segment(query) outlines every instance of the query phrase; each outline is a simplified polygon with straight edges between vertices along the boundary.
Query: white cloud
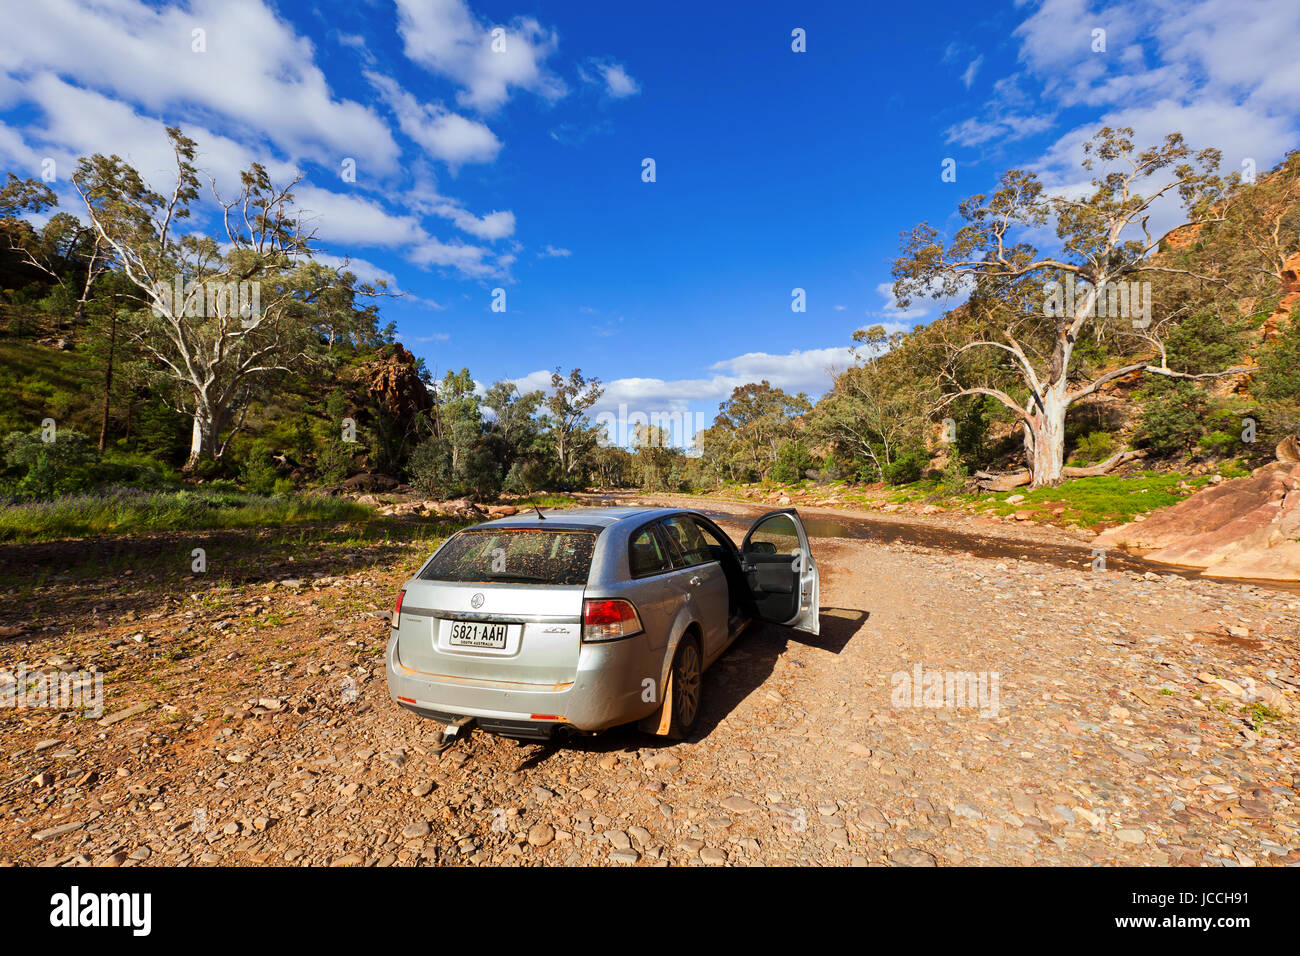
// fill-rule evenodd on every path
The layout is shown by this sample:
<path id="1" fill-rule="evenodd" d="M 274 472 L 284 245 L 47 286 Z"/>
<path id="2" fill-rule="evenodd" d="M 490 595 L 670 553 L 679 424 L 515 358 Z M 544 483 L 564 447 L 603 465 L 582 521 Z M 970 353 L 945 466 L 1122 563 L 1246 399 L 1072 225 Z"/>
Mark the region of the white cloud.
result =
<path id="1" fill-rule="evenodd" d="M 961 78 L 964 86 L 969 91 L 979 70 L 982 65 L 984 58 L 982 53 L 969 63 Z"/>
<path id="2" fill-rule="evenodd" d="M 766 379 L 774 386 L 790 391 L 820 392 L 830 385 L 830 368 L 845 368 L 851 361 L 849 347 L 832 347 L 804 351 L 796 350 L 784 355 L 761 352 L 752 352 L 716 363 L 709 369 L 723 371 L 741 384 Z"/>
<path id="3" fill-rule="evenodd" d="M 952 297 L 915 295 L 906 309 L 900 307 L 893 293 L 893 282 L 877 283 L 876 290 L 884 300 L 884 304 L 880 310 L 867 310 L 866 314 L 869 318 L 885 320 L 874 324 L 881 324 L 887 333 L 898 331 L 909 331 L 933 313 L 949 311 L 965 301 L 973 289 L 973 280 L 963 276 L 959 281 L 959 293 Z M 927 288 L 938 291 L 942 284 L 936 280 L 928 284 Z"/>
<path id="4" fill-rule="evenodd" d="M 376 88 L 397 117 L 400 129 L 432 156 L 455 168 L 467 163 L 482 163 L 494 161 L 503 145 L 486 125 L 450 111 L 437 104 L 422 104 L 391 78 L 368 71 L 365 76 Z"/>
<path id="5" fill-rule="evenodd" d="M 268 141 L 290 156 L 305 156 L 333 166 L 346 156 L 362 159 L 383 172 L 394 169 L 399 151 L 386 125 L 372 110 L 356 102 L 335 97 L 315 63 L 315 47 L 259 0 L 191 0 L 187 5 L 159 8 L 134 0 L 91 3 L 86 0 L 44 0 L 40 3 L 8 4 L 0 37 L 0 69 L 25 86 L 33 76 L 53 75 L 154 114 L 190 107 L 245 132 L 252 146 Z M 194 52 L 192 30 L 203 29 L 206 52 Z"/>
<path id="6" fill-rule="evenodd" d="M 294 196 L 297 207 L 309 216 L 321 241 L 393 248 L 401 248 L 426 239 L 427 235 L 416 216 L 392 214 L 377 202 L 358 195 L 347 195 L 304 184 L 296 190 Z"/>
<path id="7" fill-rule="evenodd" d="M 456 242 L 449 243 L 430 237 L 405 252 L 407 260 L 425 267 L 451 267 L 470 277 L 483 277 L 501 274 L 500 259 L 493 263 L 487 248 Z"/>
<path id="8" fill-rule="evenodd" d="M 640 84 L 630 75 L 622 64 L 609 60 L 593 59 L 588 61 L 587 66 L 579 68 L 579 74 L 585 83 L 602 86 L 605 95 L 613 99 L 621 99 L 636 95 L 641 92 Z"/>
<path id="9" fill-rule="evenodd" d="M 566 84 L 546 68 L 545 61 L 559 46 L 555 33 L 542 27 L 534 18 L 517 17 L 506 26 L 482 23 L 462 0 L 397 0 L 399 15 L 398 30 L 403 39 L 405 56 L 431 71 L 450 78 L 463 88 L 457 98 L 462 105 L 486 112 L 497 109 L 509 99 L 513 88 L 526 90 L 553 101 L 567 94 Z M 505 31 L 494 39 L 493 30 Z"/>
<path id="10" fill-rule="evenodd" d="M 1072 129 L 1053 145 L 1036 164 L 1049 191 L 1064 195 L 1090 194 L 1094 188 L 1087 180 L 1106 171 L 1104 165 L 1098 165 L 1090 172 L 1082 169 L 1083 145 L 1101 125 L 1134 128 L 1134 143 L 1140 148 L 1159 144 L 1170 131 L 1196 130 L 1196 139 L 1186 138 L 1187 145 L 1196 150 L 1212 145 L 1223 150 L 1223 172 L 1241 170 L 1243 160 L 1251 159 L 1260 171 L 1267 169 L 1273 161 L 1295 145 L 1294 119 L 1284 115 L 1255 115 L 1237 108 L 1229 101 L 1205 100 L 1190 104 L 1167 99 L 1147 104 L 1108 111 L 1099 121 Z M 1148 227 L 1153 236 L 1159 236 L 1185 220 L 1179 197 L 1173 192 L 1154 203 Z M 1141 184 L 1138 189 L 1149 194 L 1171 179 L 1166 171 Z M 1142 239 L 1140 231 L 1132 227 L 1123 238 Z"/>
<path id="11" fill-rule="evenodd" d="M 567 258 L 571 256 L 571 251 L 566 248 L 558 248 L 548 244 L 543 250 L 537 254 L 539 258 Z"/>
<path id="12" fill-rule="evenodd" d="M 394 274 L 364 259 L 353 257 L 338 256 L 321 252 L 313 253 L 313 259 L 340 272 L 351 272 L 360 282 L 369 283 L 386 282 L 389 292 L 398 292 L 398 283 Z"/>
<path id="13" fill-rule="evenodd" d="M 0 122 L 0 162 L 8 169 L 16 172 L 23 171 L 20 177 L 26 175 L 39 176 L 39 169 L 43 156 L 28 144 L 21 131 Z"/>
<path id="14" fill-rule="evenodd" d="M 437 212 L 451 220 L 463 231 L 482 239 L 491 240 L 506 238 L 513 234 L 515 226 L 515 215 L 509 211 L 495 211 L 479 217 L 449 203 L 442 207 L 446 212 Z"/>
<path id="15" fill-rule="evenodd" d="M 1133 125 L 1142 147 L 1159 141 L 1169 132 L 1181 132 L 1193 148 L 1213 146 L 1234 157 L 1253 157 L 1261 169 L 1280 159 L 1300 134 L 1295 95 L 1300 88 L 1300 58 L 1294 54 L 1295 37 L 1300 34 L 1300 4 L 1255 0 L 1041 0 L 1014 31 L 1022 73 L 1000 79 L 980 115 L 953 125 L 947 132 L 947 140 L 970 148 L 996 142 L 1010 142 L 1047 131 L 1065 108 L 1092 107 L 1099 114 L 1091 129 L 1106 125 Z M 1076 149 L 1077 131 L 1069 131 L 1044 159 L 1048 165 L 1062 152 Z M 1105 51 L 1094 51 L 1093 30 L 1105 30 Z M 1029 86 L 1036 86 L 1036 100 L 1026 93 Z"/>
<path id="16" fill-rule="evenodd" d="M 175 186 L 176 162 L 161 121 L 140 114 L 129 105 L 101 93 L 75 86 L 47 72 L 33 74 L 25 84 L 25 96 L 40 109 L 40 118 L 20 133 L 11 129 L 0 147 L 17 158 L 36 156 L 54 158 L 59 183 L 67 184 L 78 158 L 98 153 L 118 155 L 132 165 L 152 188 L 163 193 Z M 260 158 L 274 182 L 287 183 L 297 172 L 291 163 L 258 155 L 247 146 L 197 124 L 186 124 L 184 130 L 197 144 L 196 167 L 216 180 L 222 195 L 231 195 L 239 188 L 239 173 Z M 69 188 L 64 195 L 69 212 L 81 202 Z M 205 182 L 202 196 L 207 197 L 208 190 Z"/>
<path id="17" fill-rule="evenodd" d="M 433 215 L 449 220 L 463 231 L 480 239 L 493 240 L 507 238 L 513 234 L 517 222 L 512 211 L 496 211 L 480 216 L 470 213 L 458 202 L 440 194 L 430 176 L 423 178 L 421 182 L 410 190 L 404 197 L 409 208 L 424 215 Z"/>
<path id="18" fill-rule="evenodd" d="M 1065 131 L 1028 167 L 1036 170 L 1053 195 L 1091 191 L 1087 181 L 1102 170 L 1081 170 L 1082 144 L 1101 126 L 1133 128 L 1138 149 L 1160 144 L 1168 133 L 1179 132 L 1192 150 L 1214 147 L 1222 151 L 1225 172 L 1240 169 L 1247 158 L 1261 171 L 1276 163 L 1300 138 L 1300 112 L 1295 109 L 1295 94 L 1300 88 L 1300 58 L 1294 54 L 1294 38 L 1300 34 L 1300 4 L 1251 0 L 1041 0 L 1014 31 L 1022 72 L 1000 79 L 980 114 L 951 126 L 946 140 L 968 148 L 1009 143 L 1052 130 L 1061 114 L 1076 116 L 1083 107 L 1095 118 Z M 1178 198 L 1172 194 L 1155 205 L 1149 226 L 1159 235 L 1181 220 Z M 1094 51 L 1094 30 L 1105 30 L 1105 51 Z M 1168 181 L 1158 177 L 1141 185 L 1148 193 Z M 1050 243 L 1049 230 L 1038 230 L 1028 238 Z"/>
<path id="19" fill-rule="evenodd" d="M 924 300 L 914 299 L 912 304 L 906 309 L 902 309 L 898 304 L 893 292 L 893 284 L 889 282 L 883 282 L 876 285 L 876 290 L 885 301 L 883 306 L 878 310 L 867 310 L 866 315 L 873 318 L 881 318 L 902 321 L 911 320 L 914 324 L 929 315 L 930 309 L 920 307 L 917 303 Z"/>
<path id="20" fill-rule="evenodd" d="M 972 148 L 993 141 L 1004 143 L 1013 142 L 1051 129 L 1055 122 L 1055 114 L 1033 115 L 1019 115 L 1012 113 L 1002 113 L 991 119 L 985 120 L 972 117 L 950 127 L 945 132 L 945 141 Z"/>
<path id="21" fill-rule="evenodd" d="M 391 213 L 376 201 L 360 196 L 344 195 L 308 185 L 296 190 L 295 201 L 298 208 L 309 215 L 319 241 L 353 245 L 366 245 L 395 249 L 409 262 L 424 267 L 450 267 L 473 279 L 504 275 L 513 260 L 512 256 L 494 256 L 488 248 L 460 242 L 445 242 L 429 234 L 416 216 Z"/>
<path id="22" fill-rule="evenodd" d="M 618 413 L 620 405 L 625 405 L 628 413 L 659 414 L 681 414 L 694 404 L 717 405 L 727 400 L 736 387 L 763 380 L 790 393 L 807 392 L 810 396 L 822 393 L 831 386 L 834 371 L 841 371 L 853 363 L 849 347 L 832 347 L 804 351 L 796 350 L 784 355 L 759 352 L 749 353 L 715 363 L 707 370 L 717 374 L 689 379 L 670 379 L 642 377 L 618 378 L 605 383 L 605 392 L 592 411 L 593 416 L 602 412 Z M 538 390 L 549 391 L 552 373 L 548 370 L 537 370 L 513 381 L 521 391 Z"/>

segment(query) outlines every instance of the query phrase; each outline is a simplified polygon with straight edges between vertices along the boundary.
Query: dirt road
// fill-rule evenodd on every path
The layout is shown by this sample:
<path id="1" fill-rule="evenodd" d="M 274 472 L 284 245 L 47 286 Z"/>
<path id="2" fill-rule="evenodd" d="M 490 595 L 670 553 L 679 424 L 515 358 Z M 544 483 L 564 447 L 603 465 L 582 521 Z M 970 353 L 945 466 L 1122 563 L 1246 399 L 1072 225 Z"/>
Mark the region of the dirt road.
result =
<path id="1" fill-rule="evenodd" d="M 0 642 L 0 671 L 69 671 L 93 664 L 105 672 L 106 716 L 98 721 L 55 710 L 1 708 L 0 861 L 60 865 L 599 863 L 673 864 L 1172 864 L 1273 865 L 1300 861 L 1300 720 L 1300 598 L 1291 593 L 1140 571 L 1093 571 L 1079 542 L 1080 563 L 1047 560 L 1031 546 L 1070 545 L 1046 532 L 985 528 L 1003 551 L 988 558 L 895 535 L 856 533 L 813 541 L 822 576 L 822 633 L 817 639 L 769 626 L 744 636 L 705 677 L 705 715 L 693 740 L 668 744 L 625 729 L 551 748 L 476 734 L 439 756 L 431 753 L 439 728 L 391 706 L 383 683 L 384 610 L 427 549 L 393 542 L 323 549 L 306 540 L 296 553 L 246 563 L 232 578 L 205 583 L 165 569 L 115 566 L 103 576 L 64 575 L 0 600 L 0 626 L 23 631 Z M 0 561 L 57 561 L 58 548 L 3 546 Z M 722 520 L 738 540 L 746 521 Z"/>

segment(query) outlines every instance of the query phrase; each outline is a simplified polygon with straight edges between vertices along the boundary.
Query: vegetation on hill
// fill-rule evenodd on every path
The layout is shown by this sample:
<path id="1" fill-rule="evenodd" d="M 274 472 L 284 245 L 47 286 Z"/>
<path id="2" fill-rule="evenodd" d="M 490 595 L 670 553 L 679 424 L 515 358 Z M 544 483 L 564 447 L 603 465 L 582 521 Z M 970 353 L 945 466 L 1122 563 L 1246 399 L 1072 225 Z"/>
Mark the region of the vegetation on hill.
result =
<path id="1" fill-rule="evenodd" d="M 871 483 L 972 493 L 976 473 L 1024 468 L 1034 502 L 1079 469 L 1141 468 L 1195 475 L 1264 461 L 1278 439 L 1300 429 L 1300 339 L 1297 237 L 1300 232 L 1300 151 L 1255 182 L 1219 176 L 1215 151 L 1191 152 L 1177 136 L 1139 152 L 1127 130 L 1101 130 L 1090 154 L 1100 165 L 1090 195 L 1051 198 L 1032 174 L 1010 170 L 991 196 L 973 196 L 958 208 L 963 225 L 950 239 L 923 224 L 905 235 L 895 274 L 899 299 L 949 291 L 964 292 L 966 304 L 909 333 L 869 327 L 852 334 L 855 360 L 816 403 L 763 381 L 737 387 L 689 451 L 667 446 L 665 429 L 653 421 L 634 427 L 629 448 L 609 446 L 592 416 L 604 386 L 580 370 L 556 369 L 549 388 L 524 394 L 505 380 L 479 390 L 469 369 L 450 370 L 437 381 L 380 320 L 387 289 L 312 259 L 312 235 L 293 205 L 293 183 L 275 184 L 255 165 L 230 201 L 255 211 L 248 221 L 205 237 L 186 222 L 199 194 L 193 142 L 172 129 L 177 189 L 155 194 L 120 157 L 88 156 L 73 177 L 85 205 L 72 216 L 42 183 L 10 175 L 0 194 L 0 495 L 13 504 L 70 498 L 62 512 L 15 511 L 0 534 L 18 534 L 41 514 L 71 534 L 133 524 L 213 520 L 213 503 L 230 511 L 223 522 L 334 514 L 321 504 L 270 505 L 277 496 L 343 490 L 406 489 L 436 497 L 520 495 L 594 485 L 693 491 L 746 482 Z M 1145 235 L 1151 200 L 1172 190 L 1182 192 L 1187 220 L 1163 237 Z M 1055 311 L 1046 302 L 1064 280 L 1079 280 L 1079 295 Z M 1026 239 L 1055 223 L 1057 251 L 1041 252 Z M 1109 282 L 1131 291 L 1128 314 L 1107 301 Z M 1149 283 L 1151 319 L 1143 325 L 1134 316 Z"/>

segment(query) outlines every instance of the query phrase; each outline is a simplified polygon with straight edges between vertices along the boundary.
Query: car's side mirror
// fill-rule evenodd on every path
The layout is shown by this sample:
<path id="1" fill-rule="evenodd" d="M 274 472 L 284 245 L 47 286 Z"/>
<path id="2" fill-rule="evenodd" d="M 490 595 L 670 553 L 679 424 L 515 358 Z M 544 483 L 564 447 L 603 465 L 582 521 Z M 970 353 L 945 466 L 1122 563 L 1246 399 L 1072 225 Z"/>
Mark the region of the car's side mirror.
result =
<path id="1" fill-rule="evenodd" d="M 774 542 L 750 542 L 746 549 L 747 553 L 760 554 L 776 554 L 776 547 Z"/>

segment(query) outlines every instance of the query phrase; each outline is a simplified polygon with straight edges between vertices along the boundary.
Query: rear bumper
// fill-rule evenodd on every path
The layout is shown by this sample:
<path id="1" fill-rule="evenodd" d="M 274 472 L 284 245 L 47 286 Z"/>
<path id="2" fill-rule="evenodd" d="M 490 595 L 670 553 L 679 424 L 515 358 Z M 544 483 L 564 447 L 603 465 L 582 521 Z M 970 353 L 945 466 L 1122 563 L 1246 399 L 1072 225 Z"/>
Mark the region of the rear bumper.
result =
<path id="1" fill-rule="evenodd" d="M 474 716 L 483 729 L 514 736 L 545 737 L 559 727 L 570 727 L 587 733 L 642 719 L 658 709 L 658 683 L 665 649 L 651 650 L 644 634 L 618 641 L 583 645 L 573 681 L 554 684 L 536 684 L 476 679 L 426 673 L 404 666 L 399 659 L 396 632 L 391 633 L 386 654 L 386 673 L 390 697 L 400 705 L 422 715 L 445 721 L 453 717 Z M 653 680 L 654 695 L 648 693 L 644 680 Z"/>

